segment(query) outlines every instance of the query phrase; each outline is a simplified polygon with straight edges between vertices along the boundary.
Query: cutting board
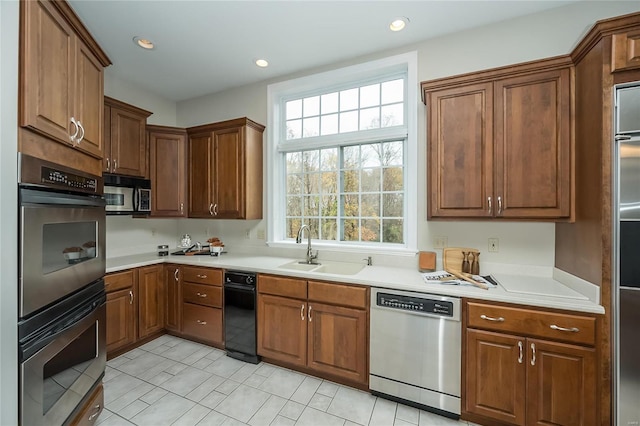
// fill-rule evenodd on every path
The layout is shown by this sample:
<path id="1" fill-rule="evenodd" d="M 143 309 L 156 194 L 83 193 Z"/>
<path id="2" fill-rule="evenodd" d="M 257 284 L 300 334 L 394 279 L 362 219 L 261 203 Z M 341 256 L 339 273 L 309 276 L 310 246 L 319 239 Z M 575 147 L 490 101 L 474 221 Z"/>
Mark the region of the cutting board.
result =
<path id="1" fill-rule="evenodd" d="M 462 252 L 471 252 L 475 254 L 481 253 L 477 249 L 461 247 L 449 247 L 443 249 L 443 266 L 445 270 L 451 270 L 461 272 L 462 270 L 463 255 Z"/>

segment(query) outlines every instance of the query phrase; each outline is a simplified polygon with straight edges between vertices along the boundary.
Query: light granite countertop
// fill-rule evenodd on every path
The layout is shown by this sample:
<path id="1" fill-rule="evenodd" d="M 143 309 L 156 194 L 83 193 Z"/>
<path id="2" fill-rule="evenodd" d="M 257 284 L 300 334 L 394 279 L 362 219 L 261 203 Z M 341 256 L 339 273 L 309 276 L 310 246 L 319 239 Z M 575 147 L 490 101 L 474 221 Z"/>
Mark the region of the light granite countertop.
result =
<path id="1" fill-rule="evenodd" d="M 593 287 L 584 292 L 585 286 L 595 286 L 588 283 L 577 286 L 561 282 L 554 278 L 508 273 L 492 273 L 499 283 L 498 287 L 485 290 L 473 286 L 459 285 L 426 284 L 419 271 L 409 268 L 402 268 L 386 266 L 364 266 L 362 270 L 354 274 L 348 275 L 286 269 L 281 266 L 300 259 L 269 256 L 225 253 L 219 257 L 205 256 L 158 256 L 155 252 L 110 258 L 106 260 L 106 273 L 156 264 L 165 263 L 211 267 L 296 277 L 318 280 L 358 284 L 382 288 L 484 300 L 600 314 L 604 313 L 604 308 L 594 300 L 590 299 L 586 294 L 594 294 Z"/>

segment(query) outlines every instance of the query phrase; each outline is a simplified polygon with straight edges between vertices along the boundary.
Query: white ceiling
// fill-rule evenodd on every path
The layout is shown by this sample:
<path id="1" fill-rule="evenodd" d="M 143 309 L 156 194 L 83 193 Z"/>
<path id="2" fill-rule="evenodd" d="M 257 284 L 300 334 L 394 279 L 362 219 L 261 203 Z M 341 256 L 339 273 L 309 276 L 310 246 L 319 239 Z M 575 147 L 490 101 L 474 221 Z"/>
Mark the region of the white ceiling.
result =
<path id="1" fill-rule="evenodd" d="M 113 62 L 110 72 L 170 100 L 179 101 L 348 59 L 425 40 L 433 37 L 565 5 L 578 0 L 446 1 L 268 1 L 115 0 L 70 0 L 71 5 Z M 388 28 L 389 21 L 398 16 L 409 17 L 410 23 L 404 31 L 393 33 Z M 153 51 L 145 51 L 132 43 L 134 35 L 150 39 L 157 45 Z M 271 65 L 265 70 L 253 65 L 257 58 L 267 59 Z"/>

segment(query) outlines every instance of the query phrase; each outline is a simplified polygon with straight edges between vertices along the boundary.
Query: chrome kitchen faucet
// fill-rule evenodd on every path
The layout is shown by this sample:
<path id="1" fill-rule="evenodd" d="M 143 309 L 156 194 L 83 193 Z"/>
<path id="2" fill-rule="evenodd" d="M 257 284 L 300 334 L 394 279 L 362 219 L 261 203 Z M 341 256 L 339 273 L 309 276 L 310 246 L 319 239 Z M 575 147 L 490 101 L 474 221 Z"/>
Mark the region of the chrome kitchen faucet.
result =
<path id="1" fill-rule="evenodd" d="M 318 256 L 317 250 L 314 256 L 311 246 L 311 231 L 308 225 L 303 224 L 299 229 L 296 239 L 296 243 L 301 243 L 302 239 L 302 234 L 304 229 L 307 229 L 307 233 L 308 241 L 307 247 L 306 262 L 301 262 L 299 263 L 315 264 L 319 264 L 315 261 Z"/>

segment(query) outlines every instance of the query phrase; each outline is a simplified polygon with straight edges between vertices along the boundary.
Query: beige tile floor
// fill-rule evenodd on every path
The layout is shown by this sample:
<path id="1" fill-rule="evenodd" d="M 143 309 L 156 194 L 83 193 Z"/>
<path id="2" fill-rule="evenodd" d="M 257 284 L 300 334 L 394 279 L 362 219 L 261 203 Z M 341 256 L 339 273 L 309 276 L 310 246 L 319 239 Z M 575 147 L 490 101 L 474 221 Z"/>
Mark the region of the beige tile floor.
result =
<path id="1" fill-rule="evenodd" d="M 97 424 L 103 426 L 131 425 L 148 426 L 172 425 L 176 426 L 239 425 L 303 426 L 312 425 L 325 426 L 386 425 L 403 426 L 466 426 L 467 422 L 453 420 L 374 396 L 369 393 L 265 363 L 253 365 L 227 357 L 221 350 L 172 336 L 165 335 L 109 361 L 104 379 L 105 409 L 98 419 Z"/>

